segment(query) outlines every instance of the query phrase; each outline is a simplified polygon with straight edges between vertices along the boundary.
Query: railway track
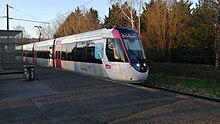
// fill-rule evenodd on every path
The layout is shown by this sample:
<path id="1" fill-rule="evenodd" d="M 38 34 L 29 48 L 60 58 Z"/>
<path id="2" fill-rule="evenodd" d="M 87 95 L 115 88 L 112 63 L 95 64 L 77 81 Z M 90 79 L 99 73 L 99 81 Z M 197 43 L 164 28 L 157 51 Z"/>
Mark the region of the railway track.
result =
<path id="1" fill-rule="evenodd" d="M 152 85 L 141 83 L 133 83 L 135 84 L 131 84 L 133 85 L 141 87 L 151 88 L 164 91 L 175 93 L 188 96 L 201 99 L 212 101 L 220 103 L 220 99 L 216 97 L 205 96 L 205 95 L 191 93 L 178 90 L 166 88 Z"/>

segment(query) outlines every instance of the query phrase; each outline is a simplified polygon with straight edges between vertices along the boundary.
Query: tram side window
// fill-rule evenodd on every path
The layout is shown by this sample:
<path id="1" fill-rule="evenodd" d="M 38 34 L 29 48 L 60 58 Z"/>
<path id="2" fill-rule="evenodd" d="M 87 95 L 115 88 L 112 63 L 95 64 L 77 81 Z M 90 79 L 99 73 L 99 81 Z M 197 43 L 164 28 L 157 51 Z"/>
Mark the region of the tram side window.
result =
<path id="1" fill-rule="evenodd" d="M 40 54 L 41 52 L 41 58 L 45 58 L 45 50 L 46 52 L 45 47 L 41 47 L 40 51 L 41 49 Z"/>
<path id="2" fill-rule="evenodd" d="M 49 47 L 46 46 L 42 47 L 41 51 L 42 49 L 42 58 L 44 58 L 48 59 L 48 48 Z"/>
<path id="3" fill-rule="evenodd" d="M 47 52 L 48 59 L 52 59 L 53 53 L 53 46 L 51 45 L 52 46 L 47 46 L 48 52 L 47 50 L 48 54 Z"/>
<path id="4" fill-rule="evenodd" d="M 32 50 L 28 50 L 28 57 L 33 57 L 33 51 Z"/>
<path id="5" fill-rule="evenodd" d="M 41 58 L 40 51 L 39 51 L 35 49 L 36 53 L 37 53 L 37 57 L 40 58 Z"/>
<path id="6" fill-rule="evenodd" d="M 39 47 L 35 47 L 35 51 L 36 51 L 38 59 L 39 58 L 41 58 L 41 52 Z"/>
<path id="7" fill-rule="evenodd" d="M 77 43 L 76 47 L 77 45 L 76 49 L 76 53 L 75 56 L 76 54 L 75 58 L 76 56 L 76 61 L 82 62 L 86 62 L 87 61 L 86 48 L 87 42 L 81 42 Z"/>
<path id="8" fill-rule="evenodd" d="M 61 47 L 62 50 L 61 57 L 62 60 L 67 60 L 67 51 L 66 53 L 67 49 L 67 44 L 63 44 Z"/>
<path id="9" fill-rule="evenodd" d="M 96 59 L 95 56 L 95 43 L 92 41 L 90 41 L 88 42 L 86 48 L 87 46 L 87 62 L 92 63 L 102 63 L 101 60 L 102 59 Z"/>
<path id="10" fill-rule="evenodd" d="M 40 53 L 40 48 L 35 46 L 34 51 L 35 52 L 34 55 L 36 52 L 37 58 L 41 58 Z"/>
<path id="11" fill-rule="evenodd" d="M 50 51 L 45 51 L 45 57 L 46 59 L 50 59 Z"/>
<path id="12" fill-rule="evenodd" d="M 67 44 L 67 60 L 70 61 L 74 61 L 75 59 L 75 53 L 76 43 L 71 43 Z"/>
<path id="13" fill-rule="evenodd" d="M 44 58 L 49 59 L 50 59 L 50 52 L 49 47 L 51 46 L 45 46 L 44 49 Z"/>
<path id="14" fill-rule="evenodd" d="M 94 55 L 95 43 L 94 43 L 91 41 L 88 42 L 86 48 L 87 46 L 87 62 L 93 63 L 95 59 Z"/>
<path id="15" fill-rule="evenodd" d="M 38 47 L 35 49 L 37 52 L 37 56 L 38 58 L 42 58 L 49 59 L 50 57 L 49 58 L 49 53 L 50 53 L 48 49 L 48 46 L 40 46 L 42 47 Z"/>
<path id="16" fill-rule="evenodd" d="M 92 41 L 83 41 L 85 42 L 71 43 L 65 44 L 61 46 L 62 48 L 62 53 L 61 53 L 62 60 L 75 61 L 82 62 L 97 63 L 101 63 L 101 59 L 96 59 L 95 56 L 95 43 Z M 57 56 L 61 55 L 60 54 L 58 55 Z"/>
<path id="17" fill-rule="evenodd" d="M 126 62 L 127 60 L 124 53 L 122 45 L 119 39 L 114 39 L 110 38 L 112 39 L 107 39 L 106 52 L 107 57 L 109 61 L 118 62 Z"/>

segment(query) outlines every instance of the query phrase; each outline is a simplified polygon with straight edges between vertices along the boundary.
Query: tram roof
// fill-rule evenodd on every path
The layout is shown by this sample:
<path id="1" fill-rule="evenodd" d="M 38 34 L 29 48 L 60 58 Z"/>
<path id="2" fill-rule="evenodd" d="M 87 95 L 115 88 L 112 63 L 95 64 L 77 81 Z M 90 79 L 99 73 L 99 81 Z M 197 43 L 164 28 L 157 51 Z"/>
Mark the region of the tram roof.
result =
<path id="1" fill-rule="evenodd" d="M 113 37 L 111 33 L 113 29 L 127 30 L 130 28 L 118 27 L 113 27 L 111 28 L 105 28 L 92 31 L 85 32 L 83 33 L 75 34 L 67 36 L 56 38 L 56 40 L 61 40 L 63 44 L 64 43 L 78 42 L 82 41 L 97 40 L 105 38 L 111 38 Z M 51 40 L 47 40 L 39 42 L 34 43 L 37 46 L 54 45 L 53 44 L 54 39 L 49 39 Z M 29 47 L 33 46 L 33 43 L 24 45 L 25 46 Z"/>
<path id="2" fill-rule="evenodd" d="M 97 30 L 81 33 L 72 35 L 58 38 L 57 39 L 63 40 L 61 41 L 67 43 L 70 42 L 75 42 L 91 40 L 100 39 L 108 37 L 112 37 L 111 32 L 114 29 L 108 29 L 105 28 Z"/>

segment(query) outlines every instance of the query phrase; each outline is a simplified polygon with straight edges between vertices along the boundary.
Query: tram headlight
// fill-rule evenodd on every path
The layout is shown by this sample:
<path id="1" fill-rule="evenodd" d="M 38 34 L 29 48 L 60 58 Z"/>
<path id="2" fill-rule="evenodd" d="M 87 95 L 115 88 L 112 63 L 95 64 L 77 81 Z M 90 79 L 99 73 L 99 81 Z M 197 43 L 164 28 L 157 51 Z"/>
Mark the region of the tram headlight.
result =
<path id="1" fill-rule="evenodd" d="M 132 64 L 135 69 L 136 70 L 140 72 L 146 72 L 148 70 L 148 66 L 147 63 L 143 62 L 145 63 L 134 63 Z"/>
<path id="2" fill-rule="evenodd" d="M 141 64 L 139 63 L 133 63 L 133 67 L 138 71 L 141 71 Z"/>

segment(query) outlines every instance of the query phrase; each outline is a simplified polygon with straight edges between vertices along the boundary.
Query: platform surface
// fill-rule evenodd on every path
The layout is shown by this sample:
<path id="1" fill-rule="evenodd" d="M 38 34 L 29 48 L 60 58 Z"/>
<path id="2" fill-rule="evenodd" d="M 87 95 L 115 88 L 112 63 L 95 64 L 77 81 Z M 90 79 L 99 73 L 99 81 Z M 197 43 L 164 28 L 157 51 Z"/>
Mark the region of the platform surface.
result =
<path id="1" fill-rule="evenodd" d="M 147 88 L 142 88 L 120 82 L 103 80 L 85 75 L 61 70 L 36 66 L 35 71 L 36 73 L 34 81 L 27 81 L 16 75 L 9 79 L 0 77 L 0 124 L 10 123 L 23 124 L 28 123 L 53 124 L 57 123 L 72 124 L 74 123 L 79 124 L 104 124 L 108 123 L 113 124 L 132 124 L 149 123 L 147 124 L 159 123 L 163 124 L 170 123 L 176 124 L 197 123 L 220 123 L 220 103 L 200 99 L 163 91 Z"/>

